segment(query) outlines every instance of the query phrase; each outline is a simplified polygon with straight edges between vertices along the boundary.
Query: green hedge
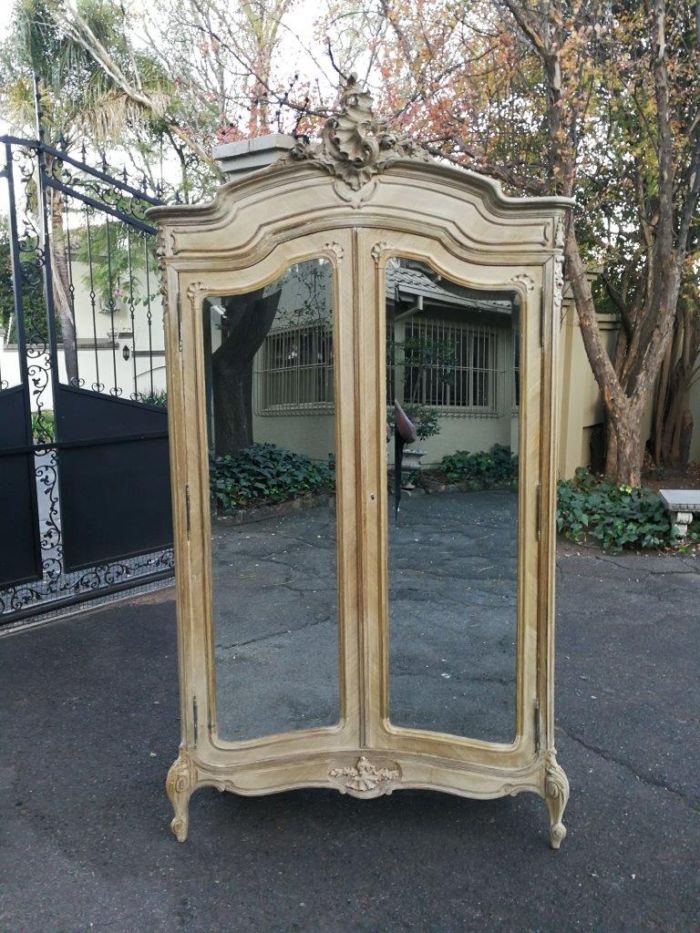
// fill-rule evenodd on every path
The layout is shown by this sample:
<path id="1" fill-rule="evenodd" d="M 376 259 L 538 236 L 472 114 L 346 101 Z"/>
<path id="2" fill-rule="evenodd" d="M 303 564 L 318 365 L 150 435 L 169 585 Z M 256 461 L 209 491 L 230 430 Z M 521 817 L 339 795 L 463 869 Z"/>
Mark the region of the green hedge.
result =
<path id="1" fill-rule="evenodd" d="M 440 464 L 440 470 L 450 482 L 464 482 L 472 488 L 483 489 L 513 485 L 517 481 L 518 465 L 517 455 L 512 454 L 509 447 L 497 444 L 488 451 L 475 452 L 459 451 L 443 457 Z"/>
<path id="2" fill-rule="evenodd" d="M 335 486 L 334 463 L 319 464 L 304 456 L 271 444 L 256 444 L 233 455 L 212 459 L 210 463 L 210 484 L 212 497 L 220 514 L 231 513 L 241 508 L 267 503 L 277 503 L 300 497 L 307 494 L 333 490 Z"/>
<path id="3" fill-rule="evenodd" d="M 682 541 L 673 533 L 670 518 L 657 493 L 649 489 L 615 485 L 595 477 L 585 469 L 578 469 L 574 479 L 558 483 L 557 530 L 577 544 L 593 538 L 606 550 L 615 552 L 624 549 L 654 549 L 677 546 L 681 543 L 694 544 L 700 541 L 700 531 L 690 526 L 688 537 Z M 210 470 L 212 496 L 219 514 L 232 513 L 239 509 L 266 503 L 278 503 L 314 493 L 332 492 L 335 487 L 334 465 L 330 457 L 328 464 L 320 464 L 307 457 L 271 444 L 256 444 L 234 455 L 211 459 Z M 496 445 L 488 452 L 470 453 L 462 450 L 442 458 L 440 470 L 450 482 L 461 482 L 474 489 L 512 486 L 517 480 L 517 457 L 504 445 Z"/>
<path id="4" fill-rule="evenodd" d="M 605 550 L 618 551 L 625 549 L 653 549 L 678 545 L 681 539 L 673 533 L 670 518 L 657 493 L 643 487 L 617 486 L 594 476 L 584 468 L 580 468 L 573 479 L 558 483 L 557 529 L 566 537 L 578 543 L 590 538 L 599 542 Z M 694 543 L 700 535 L 692 530 L 685 542 Z"/>

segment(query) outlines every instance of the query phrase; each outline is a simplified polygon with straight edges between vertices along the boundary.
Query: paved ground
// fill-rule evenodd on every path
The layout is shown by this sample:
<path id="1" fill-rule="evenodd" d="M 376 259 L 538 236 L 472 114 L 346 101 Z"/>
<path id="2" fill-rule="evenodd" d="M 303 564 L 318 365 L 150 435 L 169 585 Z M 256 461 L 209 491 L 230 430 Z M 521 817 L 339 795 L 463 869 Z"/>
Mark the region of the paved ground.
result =
<path id="1" fill-rule="evenodd" d="M 516 532 L 516 493 L 504 490 L 427 496 L 405 493 L 399 522 L 390 521 L 390 653 L 391 716 L 395 723 L 497 741 L 513 741 L 515 720 Z M 217 522 L 212 538 L 219 730 L 227 738 L 244 739 L 280 731 L 334 724 L 339 714 L 335 516 L 325 505 L 244 525 Z"/>
<path id="2" fill-rule="evenodd" d="M 698 612 L 700 585 L 697 560 L 677 557 L 608 557 L 564 547 L 559 556 L 558 651 L 558 747 L 573 788 L 567 815 L 569 834 L 559 854 L 548 850 L 544 804 L 532 795 L 482 803 L 430 793 L 404 792 L 370 802 L 313 790 L 250 800 L 203 790 L 192 799 L 190 840 L 179 846 L 166 828 L 171 814 L 161 786 L 178 741 L 174 609 L 169 592 L 1 640 L 2 697 L 0 787 L 0 931 L 72 931 L 362 931 L 691 931 L 700 925 L 700 719 Z"/>

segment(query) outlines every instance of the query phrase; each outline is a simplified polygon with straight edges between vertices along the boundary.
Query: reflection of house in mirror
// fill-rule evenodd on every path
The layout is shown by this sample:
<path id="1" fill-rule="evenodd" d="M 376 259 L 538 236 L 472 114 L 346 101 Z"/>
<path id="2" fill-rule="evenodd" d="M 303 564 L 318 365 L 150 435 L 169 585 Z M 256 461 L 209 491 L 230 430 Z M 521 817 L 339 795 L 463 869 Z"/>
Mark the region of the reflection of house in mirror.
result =
<path id="1" fill-rule="evenodd" d="M 313 259 L 292 266 L 278 279 L 263 288 L 242 295 L 208 299 L 204 316 L 205 345 L 212 348 L 205 361 L 207 373 L 209 434 L 217 454 L 229 453 L 253 443 L 270 443 L 326 461 L 334 446 L 332 313 L 332 276 L 330 264 L 324 259 Z"/>
<path id="2" fill-rule="evenodd" d="M 388 396 L 397 399 L 414 417 L 426 408 L 437 414 L 439 433 L 419 443 L 426 452 L 425 462 L 432 463 L 464 446 L 468 436 L 470 451 L 489 450 L 495 443 L 517 448 L 517 323 L 511 295 L 474 292 L 445 280 L 424 265 L 407 260 L 389 262 L 386 277 Z M 252 412 L 253 436 L 255 443 L 271 442 L 319 460 L 326 460 L 333 431 L 333 351 L 331 321 L 331 267 L 324 261 L 311 261 L 291 268 L 280 280 L 267 287 L 266 294 L 278 290 L 278 306 L 272 324 L 255 356 Z M 215 328 L 222 315 L 213 308 L 212 323 Z"/>
<path id="3" fill-rule="evenodd" d="M 386 275 L 387 339 L 388 378 L 387 397 L 397 399 L 415 421 L 420 421 L 421 408 L 431 410 L 438 416 L 439 433 L 419 443 L 426 452 L 425 462 L 434 463 L 445 455 L 467 446 L 470 452 L 489 450 L 495 443 L 517 449 L 517 315 L 513 313 L 513 294 L 474 291 L 448 281 L 422 263 L 402 259 L 388 264 Z"/>

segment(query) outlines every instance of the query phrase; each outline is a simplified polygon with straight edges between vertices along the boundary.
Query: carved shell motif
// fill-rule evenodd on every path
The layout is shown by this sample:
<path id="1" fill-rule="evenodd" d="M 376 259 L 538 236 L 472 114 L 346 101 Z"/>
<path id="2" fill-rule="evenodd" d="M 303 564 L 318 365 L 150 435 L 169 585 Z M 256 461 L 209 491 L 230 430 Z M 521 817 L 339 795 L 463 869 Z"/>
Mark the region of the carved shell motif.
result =
<path id="1" fill-rule="evenodd" d="M 428 160 L 429 156 L 410 139 L 400 137 L 388 131 L 385 123 L 377 121 L 373 113 L 371 93 L 361 88 L 356 75 L 351 75 L 340 97 L 340 112 L 326 120 L 320 143 L 312 143 L 303 139 L 289 152 L 292 160 L 313 160 L 323 165 L 354 191 L 358 191 L 390 163 L 398 159 L 417 158 Z"/>

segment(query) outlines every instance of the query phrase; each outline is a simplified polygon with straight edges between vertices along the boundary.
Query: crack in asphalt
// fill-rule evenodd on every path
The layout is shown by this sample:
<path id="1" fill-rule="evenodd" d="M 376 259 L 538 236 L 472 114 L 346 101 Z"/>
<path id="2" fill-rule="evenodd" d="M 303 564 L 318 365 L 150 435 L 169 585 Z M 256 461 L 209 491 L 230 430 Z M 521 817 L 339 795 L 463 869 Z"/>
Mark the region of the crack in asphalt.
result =
<path id="1" fill-rule="evenodd" d="M 641 568 L 642 572 L 647 575 L 663 576 L 670 575 L 700 575 L 700 568 L 692 567 L 686 564 L 682 565 L 688 569 L 680 570 L 650 570 L 645 568 Z M 600 562 L 610 564 L 632 574 L 638 569 L 627 564 L 606 556 L 596 554 L 595 559 Z"/>
<path id="2" fill-rule="evenodd" d="M 683 804 L 696 812 L 700 812 L 700 798 L 685 793 L 681 790 L 661 780 L 638 772 L 631 763 L 614 755 L 602 748 L 587 741 L 575 733 L 558 723 L 556 729 L 584 748 L 610 763 L 623 768 L 633 774 L 637 780 L 648 786 L 663 790 L 680 799 Z"/>
<path id="3" fill-rule="evenodd" d="M 294 635 L 306 629 L 329 622 L 335 619 L 334 615 L 325 617 L 308 622 L 294 629 L 284 629 L 277 632 L 269 633 L 250 639 L 225 645 L 217 643 L 215 647 L 219 650 L 229 650 L 233 648 L 237 648 L 244 647 L 264 641 L 289 635 Z"/>
<path id="4" fill-rule="evenodd" d="M 588 562 L 592 558 L 597 562 L 614 566 L 632 576 L 641 573 L 652 576 L 680 575 L 689 576 L 700 576 L 700 566 L 693 566 L 683 561 L 682 565 L 685 569 L 656 570 L 638 566 L 633 561 L 632 556 L 626 561 L 600 554 L 583 554 L 579 555 L 569 555 L 557 557 L 556 564 L 558 573 L 575 572 L 571 565 L 570 560 L 579 558 Z M 670 557 L 668 561 L 676 559 Z M 635 554 L 633 558 L 639 556 Z"/>

